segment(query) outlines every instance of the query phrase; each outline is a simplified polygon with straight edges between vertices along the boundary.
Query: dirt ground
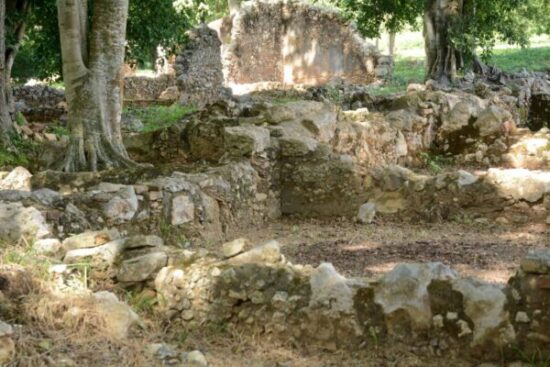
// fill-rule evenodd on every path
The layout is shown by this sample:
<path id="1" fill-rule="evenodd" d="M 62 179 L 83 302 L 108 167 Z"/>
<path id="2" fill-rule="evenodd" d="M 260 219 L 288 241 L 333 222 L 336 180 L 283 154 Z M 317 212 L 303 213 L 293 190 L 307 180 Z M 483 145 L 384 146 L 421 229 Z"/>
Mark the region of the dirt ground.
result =
<path id="1" fill-rule="evenodd" d="M 404 262 L 441 262 L 452 267 L 462 276 L 475 277 L 488 282 L 506 283 L 511 275 L 515 273 L 523 256 L 531 249 L 550 247 L 550 226 L 541 224 L 524 226 L 451 223 L 435 224 L 422 223 L 417 225 L 384 222 L 380 222 L 369 225 L 361 225 L 345 220 L 336 220 L 330 221 L 285 219 L 254 231 L 239 233 L 255 243 L 276 238 L 283 246 L 283 252 L 288 259 L 297 264 L 308 264 L 315 266 L 322 262 L 331 262 L 343 275 L 375 277 L 391 270 L 396 264 Z"/>

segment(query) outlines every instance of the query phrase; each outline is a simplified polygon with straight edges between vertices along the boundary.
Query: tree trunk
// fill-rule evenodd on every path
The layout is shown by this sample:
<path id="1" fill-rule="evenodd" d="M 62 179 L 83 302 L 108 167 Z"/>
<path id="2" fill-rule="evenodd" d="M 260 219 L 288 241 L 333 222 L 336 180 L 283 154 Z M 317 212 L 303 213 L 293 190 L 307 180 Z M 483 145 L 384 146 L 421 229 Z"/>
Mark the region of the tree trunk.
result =
<path id="1" fill-rule="evenodd" d="M 392 32 L 390 32 L 389 35 L 389 55 L 393 57 L 394 56 L 395 46 L 396 33 Z"/>
<path id="2" fill-rule="evenodd" d="M 6 86 L 6 93 L 7 103 L 12 120 L 15 118 L 15 103 L 11 87 L 11 78 L 14 62 L 22 42 L 26 31 L 26 22 L 25 17 L 29 7 L 29 2 L 26 0 L 19 0 L 14 3 L 15 11 L 21 16 L 21 20 L 17 22 L 13 30 L 14 36 L 14 43 L 6 47 L 5 69 L 6 68 L 5 74 Z"/>
<path id="3" fill-rule="evenodd" d="M 241 0 L 228 0 L 228 3 L 230 15 L 233 15 L 239 11 L 241 7 Z"/>
<path id="4" fill-rule="evenodd" d="M 462 0 L 427 0 L 424 15 L 424 34 L 426 54 L 426 78 L 435 80 L 440 84 L 446 86 L 453 82 L 456 76 L 457 68 L 457 63 L 462 63 L 462 58 L 452 44 L 449 35 L 448 30 L 454 17 L 460 16 L 462 9 Z"/>
<path id="5" fill-rule="evenodd" d="M 91 27 L 87 26 L 87 0 L 58 0 L 58 16 L 60 32 L 65 90 L 68 107 L 68 118 L 71 135 L 69 146 L 61 168 L 66 171 L 96 170 L 117 167 L 128 167 L 136 164 L 129 159 L 122 141 L 120 123 L 122 108 L 123 74 L 125 38 L 128 9 L 128 0 L 93 0 L 93 16 Z"/>
<path id="6" fill-rule="evenodd" d="M 6 4 L 4 0 L 0 0 L 0 5 L 0 144 L 4 149 L 13 150 L 13 147 L 10 141 L 10 134 L 13 130 L 13 123 L 9 111 L 8 99 L 9 87 L 8 89 L 9 79 L 7 78 L 6 57 L 5 40 L 6 42 L 5 31 Z"/>

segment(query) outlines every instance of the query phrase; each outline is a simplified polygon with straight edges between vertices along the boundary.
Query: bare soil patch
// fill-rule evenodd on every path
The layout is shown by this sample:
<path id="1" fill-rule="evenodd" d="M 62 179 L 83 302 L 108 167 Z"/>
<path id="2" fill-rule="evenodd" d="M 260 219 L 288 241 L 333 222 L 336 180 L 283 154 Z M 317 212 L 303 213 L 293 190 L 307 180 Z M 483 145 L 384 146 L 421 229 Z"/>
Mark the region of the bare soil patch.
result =
<path id="1" fill-rule="evenodd" d="M 345 276 L 360 276 L 375 277 L 391 270 L 396 265 L 403 262 L 441 262 L 452 267 L 463 276 L 471 276 L 490 282 L 505 283 L 517 270 L 520 260 L 530 249 L 550 247 L 550 225 L 529 225 L 520 227 L 509 225 L 482 225 L 458 223 L 429 224 L 425 223 L 415 225 L 387 222 L 380 222 L 369 225 L 361 225 L 345 220 L 335 220 L 329 221 L 285 219 L 258 230 L 239 234 L 257 242 L 274 238 L 281 242 L 285 255 L 295 263 L 316 266 L 323 262 L 330 262 Z"/>

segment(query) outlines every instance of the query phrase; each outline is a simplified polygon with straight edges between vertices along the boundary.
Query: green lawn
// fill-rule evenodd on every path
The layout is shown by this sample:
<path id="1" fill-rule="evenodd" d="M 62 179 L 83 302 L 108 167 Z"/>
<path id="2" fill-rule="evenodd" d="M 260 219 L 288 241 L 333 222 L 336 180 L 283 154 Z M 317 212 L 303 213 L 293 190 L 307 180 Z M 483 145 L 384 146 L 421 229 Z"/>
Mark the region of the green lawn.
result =
<path id="1" fill-rule="evenodd" d="M 396 47 L 394 70 L 392 78 L 385 86 L 373 89 L 373 94 L 386 94 L 404 91 L 409 83 L 423 83 L 425 70 L 423 42 L 421 32 L 406 32 L 397 36 L 396 41 L 397 49 Z M 525 68 L 529 71 L 545 71 L 550 72 L 550 36 L 536 36 L 531 39 L 531 47 L 523 49 L 503 44 L 497 44 L 493 52 L 493 56 L 489 63 L 496 66 L 500 69 L 509 72 L 515 72 L 520 71 Z M 380 46 L 382 52 L 387 52 L 385 40 L 383 36 Z"/>

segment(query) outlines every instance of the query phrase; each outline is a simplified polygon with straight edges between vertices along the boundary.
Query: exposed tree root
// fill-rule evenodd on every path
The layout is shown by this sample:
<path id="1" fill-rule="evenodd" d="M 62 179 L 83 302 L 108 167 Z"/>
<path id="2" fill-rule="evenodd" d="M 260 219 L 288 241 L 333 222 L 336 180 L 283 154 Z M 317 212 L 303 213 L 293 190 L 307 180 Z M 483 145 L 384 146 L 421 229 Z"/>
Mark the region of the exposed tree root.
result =
<path id="1" fill-rule="evenodd" d="M 138 164 L 130 159 L 125 152 L 124 147 L 118 147 L 102 135 L 92 135 L 85 138 L 79 137 L 73 137 L 70 142 L 64 159 L 56 169 L 67 172 L 90 171 L 95 171 L 114 168 L 127 168 L 139 166 Z"/>

